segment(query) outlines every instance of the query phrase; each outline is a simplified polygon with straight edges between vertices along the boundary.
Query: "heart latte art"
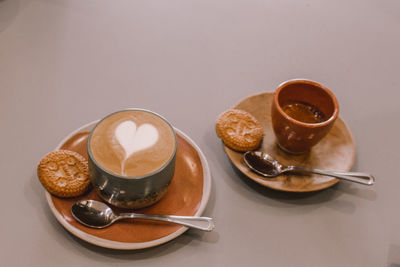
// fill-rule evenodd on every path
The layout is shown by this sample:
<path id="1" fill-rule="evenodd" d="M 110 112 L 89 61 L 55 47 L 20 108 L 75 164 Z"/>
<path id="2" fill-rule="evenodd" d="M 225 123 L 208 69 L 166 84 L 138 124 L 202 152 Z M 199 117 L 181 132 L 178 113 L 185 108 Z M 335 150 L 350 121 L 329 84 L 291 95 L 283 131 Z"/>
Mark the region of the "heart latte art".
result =
<path id="1" fill-rule="evenodd" d="M 129 177 L 142 176 L 157 171 L 171 159 L 175 149 L 175 136 L 172 127 L 162 119 L 154 114 L 145 111 L 137 110 L 129 110 L 112 114 L 100 122 L 96 127 L 92 134 L 89 144 L 89 149 L 95 161 L 104 169 L 115 174 Z"/>

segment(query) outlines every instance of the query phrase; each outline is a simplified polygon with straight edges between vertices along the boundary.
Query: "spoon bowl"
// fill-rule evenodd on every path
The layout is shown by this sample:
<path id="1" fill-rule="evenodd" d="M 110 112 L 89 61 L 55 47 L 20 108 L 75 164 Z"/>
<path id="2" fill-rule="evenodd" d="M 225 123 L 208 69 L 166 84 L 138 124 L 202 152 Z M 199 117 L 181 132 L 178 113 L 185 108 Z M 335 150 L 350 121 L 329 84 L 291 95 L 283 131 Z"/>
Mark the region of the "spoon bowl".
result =
<path id="1" fill-rule="evenodd" d="M 250 169 L 259 174 L 266 177 L 275 177 L 281 174 L 282 173 L 283 165 L 281 164 L 270 155 L 262 152 L 260 151 L 249 151 L 244 154 L 244 160 L 246 164 Z"/>
<path id="2" fill-rule="evenodd" d="M 130 213 L 117 213 L 104 203 L 96 200 L 82 200 L 73 204 L 71 211 L 74 218 L 83 225 L 93 228 L 104 228 L 109 226 L 118 220 L 130 218 L 133 219 L 138 219 L 162 221 L 174 223 L 193 228 L 206 231 L 212 231 L 214 228 L 214 224 L 211 218 L 207 217 L 189 216 L 161 215 Z"/>
<path id="3" fill-rule="evenodd" d="M 279 175 L 286 172 L 299 173 L 311 173 L 329 176 L 361 184 L 368 185 L 373 185 L 375 182 L 375 178 L 371 175 L 366 173 L 356 172 L 340 172 L 328 171 L 298 166 L 285 166 L 280 163 L 270 155 L 261 151 L 249 151 L 244 154 L 243 158 L 245 163 L 251 170 L 260 175 L 271 178 Z"/>

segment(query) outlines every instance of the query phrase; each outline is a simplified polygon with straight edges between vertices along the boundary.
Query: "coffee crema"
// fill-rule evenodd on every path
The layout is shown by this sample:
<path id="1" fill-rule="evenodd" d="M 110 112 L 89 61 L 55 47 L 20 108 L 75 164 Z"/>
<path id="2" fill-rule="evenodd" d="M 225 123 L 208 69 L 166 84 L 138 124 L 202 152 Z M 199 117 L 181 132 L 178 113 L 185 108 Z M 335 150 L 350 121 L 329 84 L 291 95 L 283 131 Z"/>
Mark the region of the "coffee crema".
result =
<path id="1" fill-rule="evenodd" d="M 174 130 L 164 119 L 153 113 L 143 110 L 127 110 L 114 113 L 105 118 L 97 124 L 90 137 L 88 145 L 88 151 L 99 166 L 109 172 L 129 178 L 146 175 L 155 172 L 164 166 L 174 155 L 176 148 L 176 139 Z"/>
<path id="2" fill-rule="evenodd" d="M 326 120 L 324 114 L 318 109 L 314 106 L 304 102 L 292 101 L 290 101 L 282 105 L 282 108 L 285 113 L 294 119 L 305 123 L 320 123 Z"/>

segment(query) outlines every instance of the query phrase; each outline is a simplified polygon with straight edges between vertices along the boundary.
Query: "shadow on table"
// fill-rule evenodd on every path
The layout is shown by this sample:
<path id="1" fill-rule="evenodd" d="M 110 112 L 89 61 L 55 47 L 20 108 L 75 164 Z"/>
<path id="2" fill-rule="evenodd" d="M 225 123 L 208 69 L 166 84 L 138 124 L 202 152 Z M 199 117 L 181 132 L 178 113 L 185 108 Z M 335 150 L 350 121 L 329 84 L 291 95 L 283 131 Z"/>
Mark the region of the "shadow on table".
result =
<path id="1" fill-rule="evenodd" d="M 86 242 L 68 233 L 72 238 L 76 242 L 85 249 L 81 250 L 83 255 L 84 253 L 87 256 L 86 250 L 91 250 L 89 251 L 95 252 L 94 257 L 97 257 L 96 254 L 100 254 L 104 257 L 116 258 L 124 260 L 137 260 L 155 258 L 164 256 L 174 252 L 184 247 L 189 246 L 195 247 L 200 246 L 204 243 L 215 243 L 219 240 L 219 235 L 216 231 L 210 232 L 202 232 L 195 230 L 189 230 L 177 238 L 166 243 L 155 247 L 137 250 L 117 250 L 99 247 Z"/>
<path id="2" fill-rule="evenodd" d="M 391 246 L 390 244 L 389 250 L 387 262 L 388 265 L 386 266 L 393 267 L 400 267 L 400 245 L 396 245 L 392 244 Z"/>
<path id="3" fill-rule="evenodd" d="M 0 32 L 1 32 L 7 28 L 13 21 L 17 15 L 18 14 L 19 6 L 20 5 L 19 0 L 0 0 Z"/>
<path id="4" fill-rule="evenodd" d="M 350 214 L 354 212 L 356 208 L 355 204 L 348 200 L 340 198 L 343 195 L 352 195 L 366 200 L 373 201 L 376 199 L 376 193 L 373 189 L 360 185 L 356 185 L 349 182 L 341 182 L 327 189 L 319 191 L 298 193 L 294 192 L 286 192 L 274 190 L 263 186 L 250 179 L 242 173 L 232 164 L 231 165 L 235 173 L 240 179 L 244 183 L 252 190 L 265 197 L 276 200 L 276 202 L 268 201 L 268 205 L 275 205 L 281 207 L 282 202 L 284 204 L 299 206 L 316 206 L 318 204 L 325 203 L 325 206 L 340 212 Z M 306 209 L 302 209 L 303 213 Z"/>

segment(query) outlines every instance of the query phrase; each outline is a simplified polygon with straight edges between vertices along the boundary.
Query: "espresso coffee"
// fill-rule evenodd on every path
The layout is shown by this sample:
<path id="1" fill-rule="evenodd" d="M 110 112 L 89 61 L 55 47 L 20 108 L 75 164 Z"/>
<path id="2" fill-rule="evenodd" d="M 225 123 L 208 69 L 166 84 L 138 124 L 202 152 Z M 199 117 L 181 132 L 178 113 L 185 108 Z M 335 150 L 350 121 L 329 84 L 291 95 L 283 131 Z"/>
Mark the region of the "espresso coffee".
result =
<path id="1" fill-rule="evenodd" d="M 98 123 L 96 127 L 93 131 L 89 140 L 88 151 L 98 166 L 111 173 L 128 178 L 134 178 L 154 173 L 168 163 L 174 155 L 176 147 L 176 139 L 174 129 L 163 118 L 151 112 L 143 110 L 125 110 L 110 115 Z"/>
<path id="2" fill-rule="evenodd" d="M 296 101 L 289 101 L 281 106 L 283 111 L 288 115 L 294 119 L 305 123 L 320 123 L 324 121 L 325 121 L 325 116 L 319 109 L 314 106 L 304 102 Z"/>

